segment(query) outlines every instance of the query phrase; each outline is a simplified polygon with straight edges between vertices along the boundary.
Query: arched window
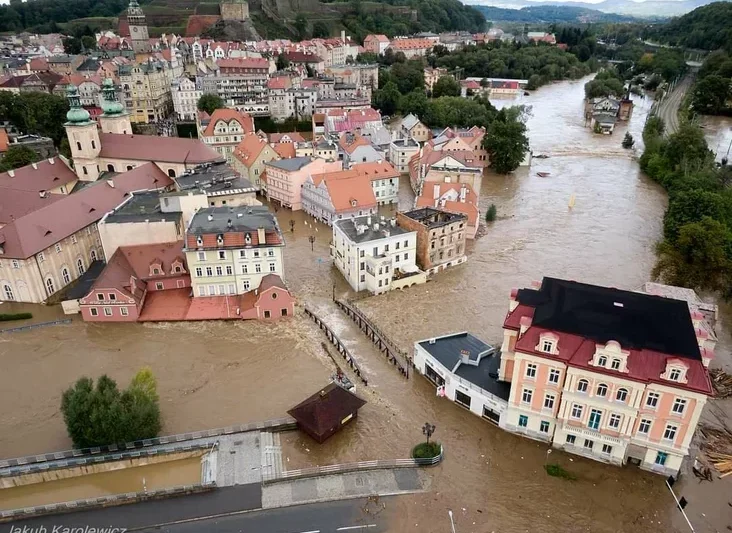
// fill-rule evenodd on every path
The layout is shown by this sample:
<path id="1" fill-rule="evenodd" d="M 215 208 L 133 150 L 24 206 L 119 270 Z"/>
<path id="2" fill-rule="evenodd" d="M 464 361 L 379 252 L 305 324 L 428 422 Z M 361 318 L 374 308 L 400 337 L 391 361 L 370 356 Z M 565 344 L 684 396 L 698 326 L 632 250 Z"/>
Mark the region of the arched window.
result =
<path id="1" fill-rule="evenodd" d="M 600 356 L 598 359 L 598 366 L 600 366 L 605 367 L 607 364 L 607 358 L 604 356 Z"/>
<path id="2" fill-rule="evenodd" d="M 83 150 L 82 149 L 81 143 L 77 141 L 77 150 L 79 151 Z"/>
<path id="3" fill-rule="evenodd" d="M 625 388 L 619 388 L 616 394 L 616 400 L 618 401 L 625 402 L 627 398 L 628 392 Z"/>
<path id="4" fill-rule="evenodd" d="M 54 282 L 52 277 L 48 277 L 46 280 L 46 286 L 47 294 L 50 296 L 55 293 L 55 287 Z"/>
<path id="5" fill-rule="evenodd" d="M 110 172 L 115 172 L 115 168 L 113 164 L 108 164 L 107 166 L 107 170 Z"/>
<path id="6" fill-rule="evenodd" d="M 607 385 L 603 384 L 599 384 L 597 388 L 596 395 L 601 397 L 605 397 L 607 395 L 608 389 Z"/>
<path id="7" fill-rule="evenodd" d="M 14 295 L 12 288 L 9 284 L 4 284 L 3 290 L 4 294 L 6 300 L 11 301 L 15 300 Z"/>
<path id="8" fill-rule="evenodd" d="M 92 249 L 90 252 L 90 258 L 92 262 L 97 260 L 97 257 L 96 250 Z"/>
<path id="9" fill-rule="evenodd" d="M 69 284 L 71 280 L 68 269 L 64 266 L 61 271 L 63 283 L 65 285 Z"/>
<path id="10" fill-rule="evenodd" d="M 577 387 L 577 391 L 580 392 L 587 392 L 589 384 L 587 380 L 582 379 L 578 382 Z"/>
<path id="11" fill-rule="evenodd" d="M 168 169 L 168 176 L 172 178 L 175 177 L 176 177 L 176 173 L 174 169 Z"/>
<path id="12" fill-rule="evenodd" d="M 82 258 L 78 258 L 77 261 L 77 269 L 78 273 L 80 276 L 85 272 L 85 268 L 84 263 Z"/>

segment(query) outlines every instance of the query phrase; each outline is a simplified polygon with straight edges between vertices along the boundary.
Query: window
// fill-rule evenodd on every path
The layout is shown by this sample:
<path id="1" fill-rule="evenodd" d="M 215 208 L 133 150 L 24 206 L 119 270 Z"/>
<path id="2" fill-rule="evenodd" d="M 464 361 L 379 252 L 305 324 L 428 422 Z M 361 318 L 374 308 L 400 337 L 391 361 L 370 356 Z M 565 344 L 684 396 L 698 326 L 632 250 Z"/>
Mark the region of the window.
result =
<path id="1" fill-rule="evenodd" d="M 206 291 L 205 286 L 199 286 L 198 288 L 199 296 L 204 296 L 206 295 Z"/>
<path id="2" fill-rule="evenodd" d="M 176 173 L 174 169 L 168 169 L 168 176 L 172 178 L 176 177 Z"/>
<path id="3" fill-rule="evenodd" d="M 90 252 L 90 258 L 92 262 L 96 261 L 97 259 L 97 255 L 95 250 L 93 248 Z"/>
<path id="4" fill-rule="evenodd" d="M 259 258 L 260 256 L 260 252 L 258 250 L 254 250 L 253 254 L 254 258 Z"/>
<path id="5" fill-rule="evenodd" d="M 582 417 L 583 411 L 583 406 L 576 404 L 574 404 L 572 408 L 571 415 L 571 417 L 575 419 L 579 419 Z"/>
<path id="6" fill-rule="evenodd" d="M 607 357 L 603 356 L 600 356 L 598 359 L 598 366 L 602 366 L 603 367 L 607 366 Z"/>
<path id="7" fill-rule="evenodd" d="M 575 435 L 567 434 L 566 437 L 566 443 L 572 445 L 574 445 L 576 441 L 576 437 Z"/>
<path id="8" fill-rule="evenodd" d="M 213 276 L 213 268 L 211 267 L 206 267 L 206 275 L 209 277 Z"/>
<path id="9" fill-rule="evenodd" d="M 611 414 L 608 423 L 608 427 L 612 428 L 613 429 L 619 429 L 621 419 L 620 415 L 616 414 Z"/>
<path id="10" fill-rule="evenodd" d="M 218 294 L 220 295 L 224 295 L 225 293 L 225 286 L 223 285 L 219 285 L 218 288 Z"/>
<path id="11" fill-rule="evenodd" d="M 219 251 L 218 252 L 218 258 L 221 260 L 225 260 L 226 258 L 226 251 L 221 250 Z"/>
<path id="12" fill-rule="evenodd" d="M 122 316 L 128 316 L 128 308 L 126 307 L 120 307 L 120 312 Z"/>
<path id="13" fill-rule="evenodd" d="M 612 452 L 612 446 L 607 444 L 603 444 L 602 451 L 602 453 L 610 455 Z"/>
<path id="14" fill-rule="evenodd" d="M 668 455 L 666 452 L 662 452 L 658 451 L 654 463 L 661 466 L 665 465 Z"/>
<path id="15" fill-rule="evenodd" d="M 598 430 L 600 425 L 601 419 L 602 414 L 600 410 L 595 409 L 591 409 L 591 411 L 588 423 L 588 427 L 594 430 Z"/>
<path id="16" fill-rule="evenodd" d="M 110 172 L 115 172 L 115 168 L 113 164 L 108 164 L 107 166 L 107 170 Z"/>
<path id="17" fill-rule="evenodd" d="M 248 280 L 244 280 L 242 284 L 243 288 L 244 291 L 248 291 L 250 288 L 250 283 Z"/>
<path id="18" fill-rule="evenodd" d="M 607 385 L 603 384 L 599 384 L 597 388 L 596 393 L 597 396 L 604 397 L 607 395 L 608 389 Z"/>
<path id="19" fill-rule="evenodd" d="M 678 398 L 676 398 L 672 407 L 672 413 L 677 414 L 683 414 L 687 401 L 686 399 Z"/>
<path id="20" fill-rule="evenodd" d="M 104 307 L 103 311 L 105 316 L 112 316 L 112 308 L 110 307 Z"/>
<path id="21" fill-rule="evenodd" d="M 164 284 L 161 282 L 156 282 L 156 290 L 163 290 L 164 288 Z"/>
<path id="22" fill-rule="evenodd" d="M 63 281 L 65 285 L 69 284 L 71 280 L 70 275 L 68 269 L 64 267 L 61 272 Z"/>
<path id="23" fill-rule="evenodd" d="M 216 266 L 216 275 L 218 276 L 222 276 L 223 274 L 223 270 L 221 266 Z"/>
<path id="24" fill-rule="evenodd" d="M 39 252 L 38 257 L 39 262 L 41 262 L 41 263 L 45 261 L 45 257 L 43 253 L 44 252 Z"/>
<path id="25" fill-rule="evenodd" d="M 409 255 L 408 253 L 404 253 L 404 258 L 402 258 L 406 261 L 407 259 L 408 261 Z"/>
<path id="26" fill-rule="evenodd" d="M 241 265 L 241 268 L 242 274 L 247 274 L 248 272 L 248 265 L 244 264 L 246 265 Z"/>
<path id="27" fill-rule="evenodd" d="M 276 264 L 272 262 L 273 263 L 269 263 L 269 271 L 271 272 L 275 272 L 276 270 Z"/>
<path id="28" fill-rule="evenodd" d="M 526 371 L 526 377 L 529 378 L 535 378 L 536 376 L 536 371 L 537 367 L 536 364 L 527 364 Z"/>
<path id="29" fill-rule="evenodd" d="M 287 308 L 282 308 L 281 311 L 281 316 L 285 317 L 288 316 L 288 312 Z"/>
<path id="30" fill-rule="evenodd" d="M 203 275 L 203 271 L 201 267 L 196 267 L 195 269 L 195 273 L 196 277 L 202 277 Z"/>
<path id="31" fill-rule="evenodd" d="M 15 299 L 14 296 L 12 288 L 9 284 L 5 284 L 4 287 L 4 291 L 5 299 L 9 301 L 13 301 Z"/>
<path id="32" fill-rule="evenodd" d="M 408 246 L 408 242 L 406 239 L 404 242 L 404 247 L 407 248 Z"/>
<path id="33" fill-rule="evenodd" d="M 528 421 L 528 417 L 525 415 L 520 415 L 518 421 L 518 426 L 521 427 L 527 427 Z"/>
<path id="34" fill-rule="evenodd" d="M 543 408 L 548 409 L 553 409 L 554 405 L 555 399 L 554 395 L 550 394 L 546 394 L 544 400 Z"/>
<path id="35" fill-rule="evenodd" d="M 616 401 L 625 402 L 627 398 L 628 392 L 625 388 L 619 388 L 616 394 Z"/>
<path id="36" fill-rule="evenodd" d="M 588 388 L 588 381 L 583 379 L 578 382 L 577 387 L 577 392 L 587 392 Z"/>
<path id="37" fill-rule="evenodd" d="M 530 404 L 532 399 L 533 391 L 530 389 L 523 389 L 522 396 L 522 403 L 525 403 Z"/>
<path id="38" fill-rule="evenodd" d="M 264 318 L 267 319 L 271 317 L 271 312 L 269 310 L 265 310 L 264 313 Z"/>
<path id="39" fill-rule="evenodd" d="M 681 370 L 675 368 L 670 370 L 669 375 L 669 380 L 675 381 L 679 381 L 681 377 Z"/>
<path id="40" fill-rule="evenodd" d="M 116 294 L 112 293 L 109 293 L 108 295 L 108 299 L 111 301 L 116 301 Z"/>
<path id="41" fill-rule="evenodd" d="M 585 438 L 583 447 L 587 449 L 592 451 L 594 442 L 592 440 L 586 439 Z"/>
<path id="42" fill-rule="evenodd" d="M 87 167 L 83 166 L 82 167 L 83 173 L 84 175 L 88 175 L 88 172 Z"/>
<path id="43" fill-rule="evenodd" d="M 206 253 L 202 251 L 200 251 L 197 253 L 197 257 L 199 261 L 205 261 L 206 259 Z"/>
<path id="44" fill-rule="evenodd" d="M 61 245 L 57 243 L 56 245 L 55 243 L 55 249 L 56 253 L 61 253 L 62 249 L 61 250 Z"/>
<path id="45" fill-rule="evenodd" d="M 553 349 L 553 342 L 549 340 L 544 340 L 542 343 L 542 351 L 544 352 L 551 353 Z"/>
<path id="46" fill-rule="evenodd" d="M 79 151 L 83 150 L 82 149 L 81 143 L 77 141 L 77 150 Z"/>
<path id="47" fill-rule="evenodd" d="M 638 429 L 638 433 L 647 434 L 650 432 L 650 428 L 652 423 L 652 421 L 648 419 L 641 419 Z"/>
<path id="48" fill-rule="evenodd" d="M 548 433 L 549 431 L 550 424 L 546 421 L 541 421 L 540 424 L 540 429 L 539 427 L 540 432 L 544 433 Z"/>
<path id="49" fill-rule="evenodd" d="M 235 286 L 234 284 L 229 284 L 228 287 L 228 294 L 232 295 L 235 294 L 236 291 Z"/>
<path id="50" fill-rule="evenodd" d="M 47 293 L 49 296 L 55 293 L 55 288 L 53 279 L 50 277 L 46 279 L 46 287 Z"/>
<path id="51" fill-rule="evenodd" d="M 17 269 L 21 268 L 20 267 L 20 265 L 18 261 L 14 259 L 13 261 L 12 259 L 12 268 Z"/>
<path id="52" fill-rule="evenodd" d="M 660 395 L 659 393 L 651 392 L 649 392 L 646 399 L 646 405 L 647 407 L 656 408 Z"/>
<path id="53" fill-rule="evenodd" d="M 230 265 L 228 265 L 224 268 L 226 268 L 226 274 L 229 276 L 233 275 L 233 267 Z"/>
<path id="54" fill-rule="evenodd" d="M 364 283 L 366 280 L 366 276 L 363 274 L 361 274 L 361 283 Z"/>
<path id="55" fill-rule="evenodd" d="M 160 269 L 158 268 L 154 268 L 153 271 L 153 275 L 160 275 Z"/>
<path id="56" fill-rule="evenodd" d="M 75 243 L 76 245 L 77 241 L 76 235 L 71 235 L 71 240 L 74 245 Z"/>
<path id="57" fill-rule="evenodd" d="M 257 263 L 256 265 L 255 263 L 255 272 L 257 273 L 261 273 L 261 264 Z"/>
<path id="58" fill-rule="evenodd" d="M 666 426 L 663 436 L 663 439 L 666 440 L 672 441 L 675 439 L 677 431 L 677 427 L 670 424 Z"/>
<path id="59" fill-rule="evenodd" d="M 560 372 L 558 369 L 551 369 L 549 373 L 549 377 L 548 379 L 549 383 L 557 384 L 559 382 Z"/>
<path id="60" fill-rule="evenodd" d="M 460 391 L 456 391 L 455 396 L 455 402 L 465 407 L 470 408 L 471 404 L 471 398 L 469 395 L 465 394 Z"/>
<path id="61" fill-rule="evenodd" d="M 93 307 L 91 308 L 90 309 L 90 315 L 93 316 L 98 316 L 98 312 L 97 308 Z"/>
<path id="62" fill-rule="evenodd" d="M 246 258 L 246 251 L 244 250 L 239 250 L 239 258 Z"/>
<path id="63" fill-rule="evenodd" d="M 611 369 L 615 370 L 619 370 L 620 368 L 620 360 L 618 359 L 613 359 L 611 363 Z"/>

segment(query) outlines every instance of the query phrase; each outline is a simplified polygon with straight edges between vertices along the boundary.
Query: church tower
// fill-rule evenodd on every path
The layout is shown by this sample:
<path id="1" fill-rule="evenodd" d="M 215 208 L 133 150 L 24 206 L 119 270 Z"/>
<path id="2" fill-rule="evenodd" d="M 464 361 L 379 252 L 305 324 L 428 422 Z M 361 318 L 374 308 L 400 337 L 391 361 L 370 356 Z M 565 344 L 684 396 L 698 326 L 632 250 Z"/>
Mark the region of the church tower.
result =
<path id="1" fill-rule="evenodd" d="M 80 180 L 87 181 L 96 181 L 99 176 L 98 158 L 101 150 L 100 138 L 96 122 L 92 121 L 88 112 L 81 105 L 81 100 L 78 88 L 70 84 L 67 89 L 67 97 L 69 101 L 70 109 L 66 114 L 67 121 L 64 125 L 68 139 L 75 171 Z"/>
<path id="2" fill-rule="evenodd" d="M 102 87 L 102 100 L 101 105 L 103 112 L 98 119 L 101 127 L 102 133 L 125 134 L 132 134 L 131 122 L 129 115 L 126 111 L 122 103 L 118 101 L 115 87 L 112 79 L 108 78 L 104 80 Z"/>
<path id="3" fill-rule="evenodd" d="M 133 49 L 135 53 L 147 53 L 151 52 L 151 47 L 149 41 L 148 29 L 144 13 L 137 0 L 130 0 L 127 12 L 127 17 L 131 39 Z"/>

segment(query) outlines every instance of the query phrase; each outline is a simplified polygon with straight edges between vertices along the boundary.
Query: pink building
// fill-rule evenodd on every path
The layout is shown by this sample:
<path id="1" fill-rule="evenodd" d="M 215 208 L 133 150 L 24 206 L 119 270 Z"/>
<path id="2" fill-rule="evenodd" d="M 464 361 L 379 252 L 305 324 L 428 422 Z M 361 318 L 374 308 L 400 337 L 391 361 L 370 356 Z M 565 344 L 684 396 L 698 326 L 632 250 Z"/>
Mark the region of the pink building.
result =
<path id="1" fill-rule="evenodd" d="M 183 242 L 175 242 L 119 247 L 112 256 L 103 271 L 95 281 L 89 293 L 79 301 L 82 318 L 86 321 L 137 321 L 144 305 L 147 294 L 151 292 L 190 288 L 191 284 L 182 249 Z"/>
<path id="2" fill-rule="evenodd" d="M 241 319 L 276 320 L 282 317 L 294 316 L 294 304 L 295 300 L 280 277 L 275 274 L 268 274 L 262 278 L 260 285 L 257 289 L 241 295 Z"/>
<path id="3" fill-rule="evenodd" d="M 277 161 L 266 162 L 267 188 L 267 194 L 270 199 L 279 203 L 284 207 L 290 207 L 293 211 L 302 209 L 301 192 L 303 185 L 309 176 L 342 170 L 342 163 L 338 161 L 328 161 L 319 158 L 301 157 L 296 157 Z"/>
<path id="4" fill-rule="evenodd" d="M 388 37 L 382 34 L 375 35 L 370 33 L 364 40 L 364 48 L 367 52 L 372 53 L 379 55 L 383 55 L 390 43 L 390 41 Z"/>

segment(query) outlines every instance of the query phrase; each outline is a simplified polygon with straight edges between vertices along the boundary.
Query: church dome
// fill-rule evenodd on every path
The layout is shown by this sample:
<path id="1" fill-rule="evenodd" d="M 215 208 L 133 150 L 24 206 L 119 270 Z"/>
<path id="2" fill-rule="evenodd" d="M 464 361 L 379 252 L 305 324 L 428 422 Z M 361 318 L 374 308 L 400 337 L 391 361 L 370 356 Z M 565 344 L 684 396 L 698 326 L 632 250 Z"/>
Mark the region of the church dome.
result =
<path id="1" fill-rule="evenodd" d="M 110 78 L 106 78 L 103 83 L 102 91 L 103 95 L 101 107 L 105 115 L 119 115 L 123 113 L 124 107 L 122 103 L 117 100 L 116 101 L 114 83 Z"/>
<path id="2" fill-rule="evenodd" d="M 70 108 L 66 116 L 68 123 L 77 124 L 85 123 L 90 121 L 90 113 L 81 106 L 78 88 L 72 84 L 67 87 L 67 97 L 70 103 Z"/>

